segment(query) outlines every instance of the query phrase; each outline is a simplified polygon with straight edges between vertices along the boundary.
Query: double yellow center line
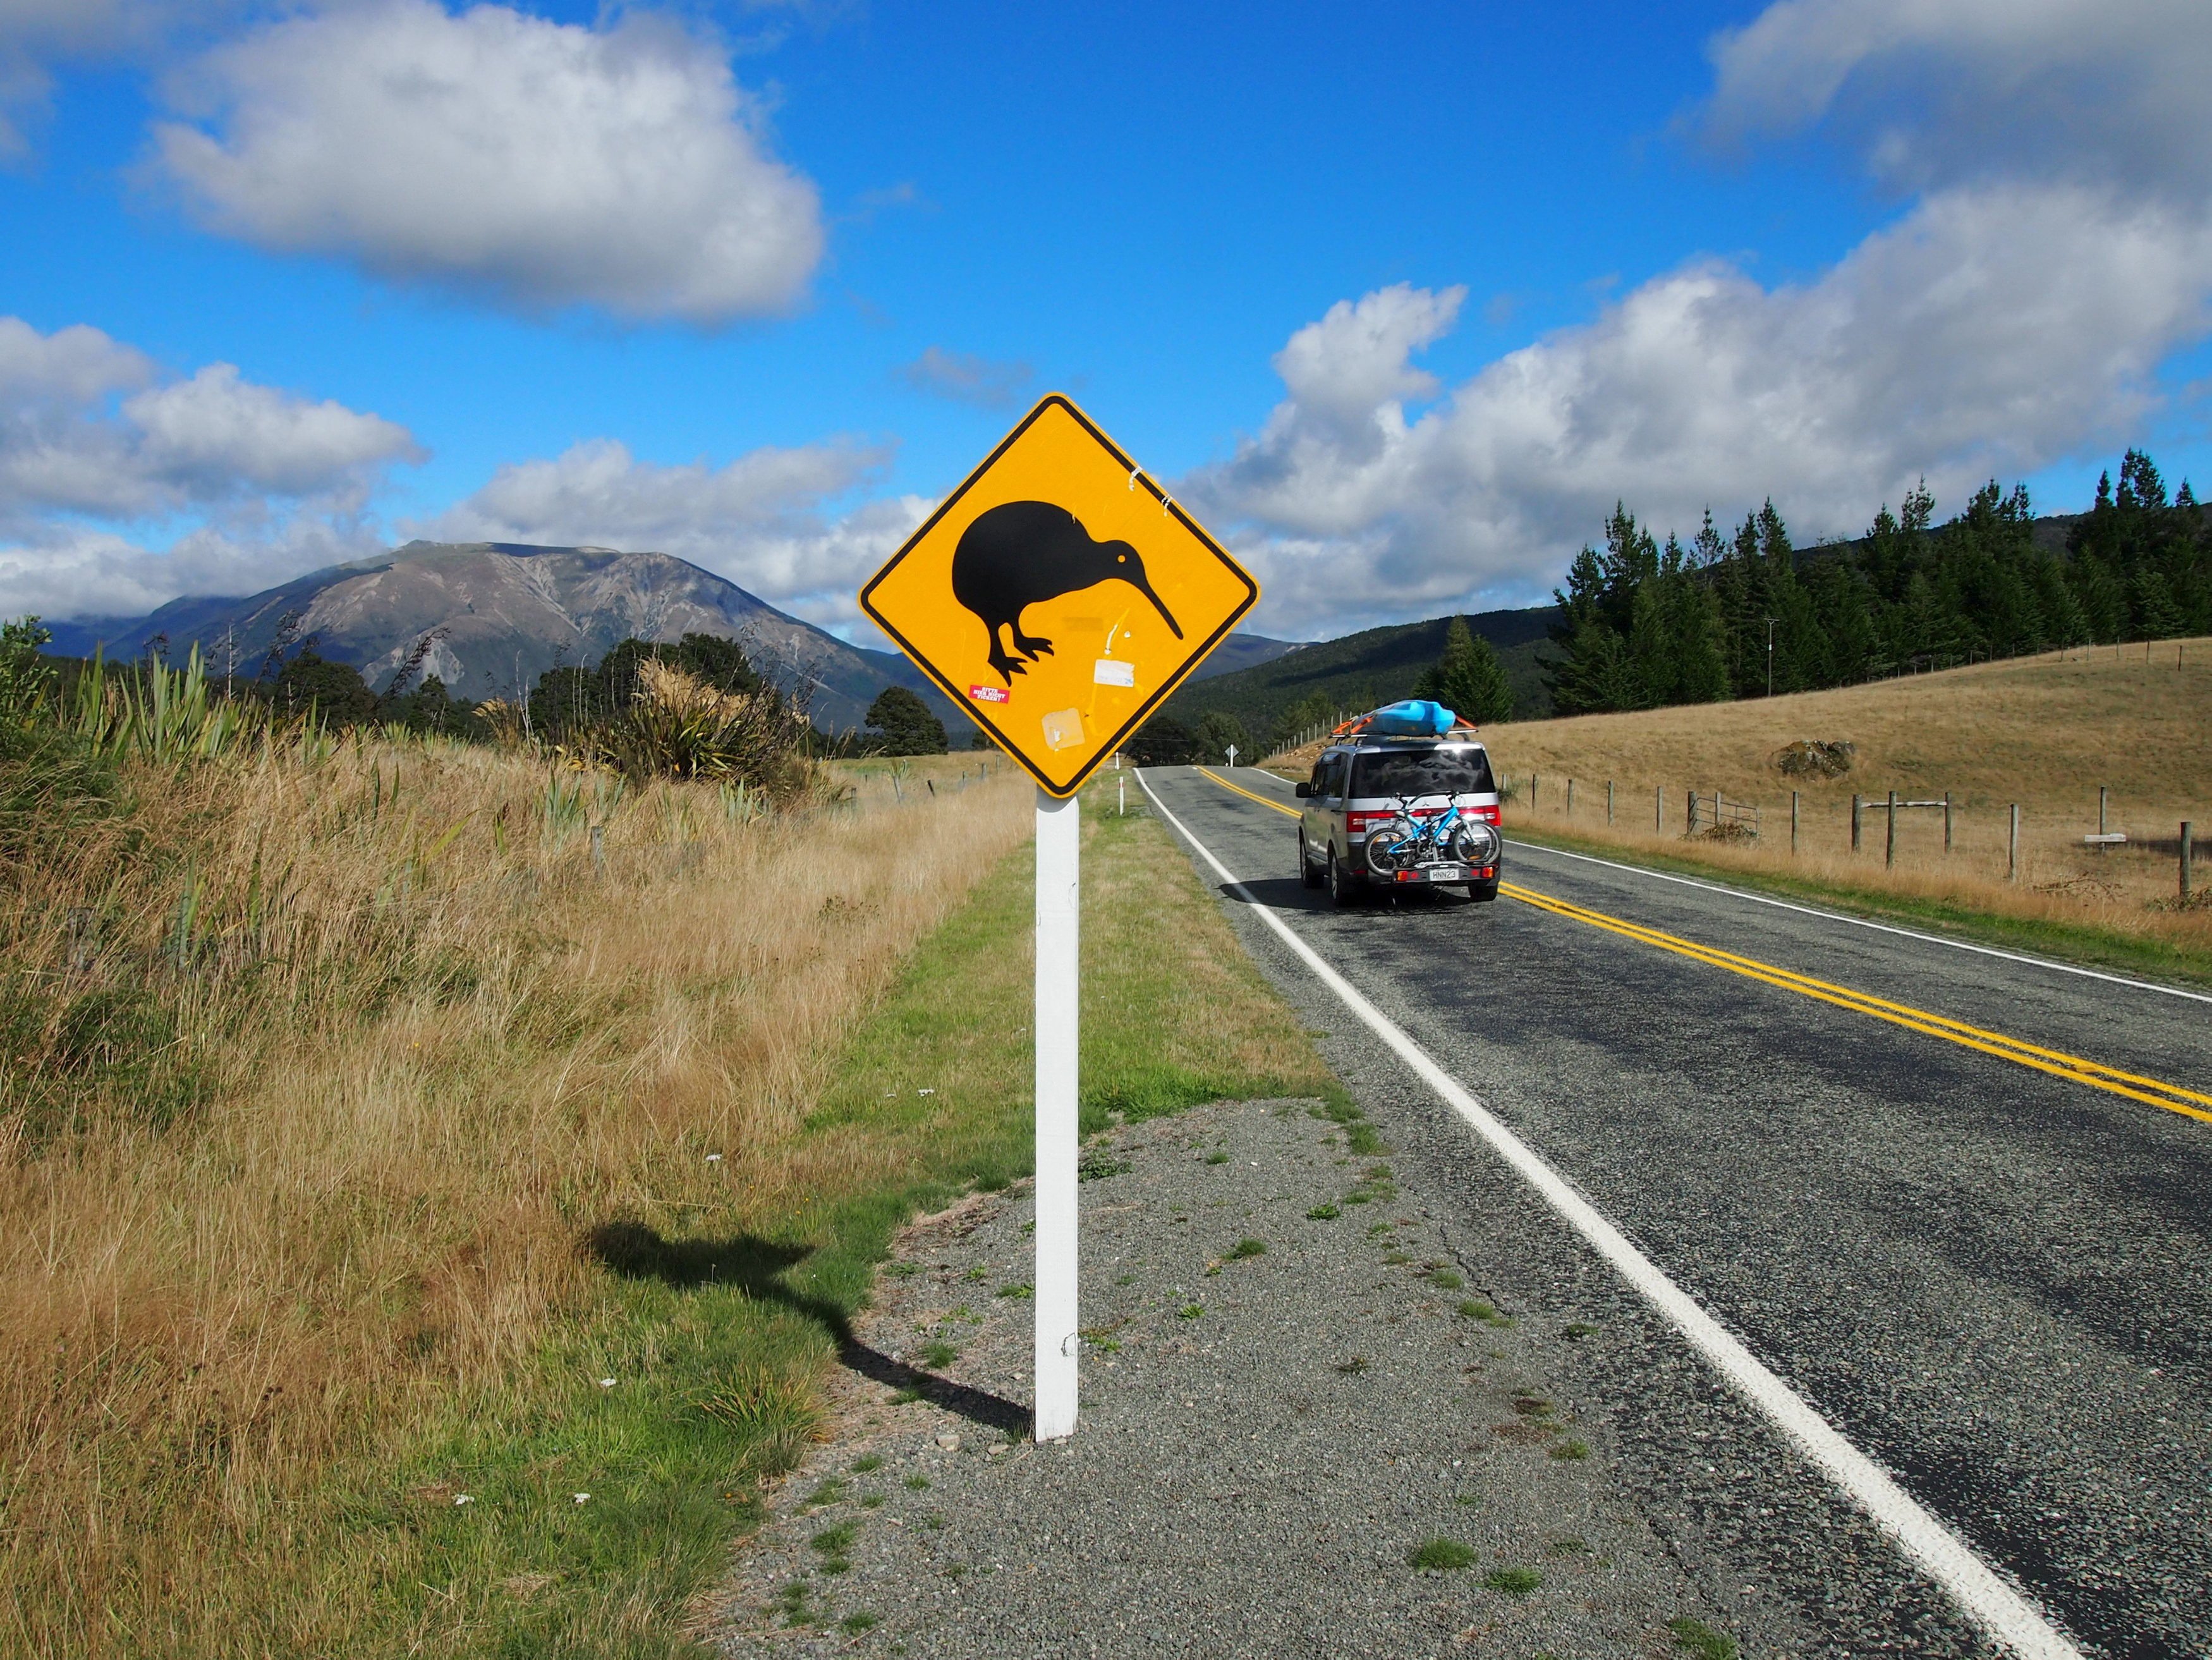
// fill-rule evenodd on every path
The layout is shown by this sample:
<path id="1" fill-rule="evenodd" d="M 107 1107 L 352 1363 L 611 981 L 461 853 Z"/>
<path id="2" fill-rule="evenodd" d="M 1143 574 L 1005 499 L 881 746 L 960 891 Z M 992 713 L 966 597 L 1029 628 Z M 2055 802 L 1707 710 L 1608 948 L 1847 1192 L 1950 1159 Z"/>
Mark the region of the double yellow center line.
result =
<path id="1" fill-rule="evenodd" d="M 2047 1073 L 2212 1123 L 2212 1096 L 2130 1073 L 1664 933 L 1505 882 L 1500 893 L 1548 913 L 1778 988 Z M 1201 767 L 1200 773 L 1224 788 L 1274 811 L 1297 818 L 1297 811 L 1240 787 Z"/>

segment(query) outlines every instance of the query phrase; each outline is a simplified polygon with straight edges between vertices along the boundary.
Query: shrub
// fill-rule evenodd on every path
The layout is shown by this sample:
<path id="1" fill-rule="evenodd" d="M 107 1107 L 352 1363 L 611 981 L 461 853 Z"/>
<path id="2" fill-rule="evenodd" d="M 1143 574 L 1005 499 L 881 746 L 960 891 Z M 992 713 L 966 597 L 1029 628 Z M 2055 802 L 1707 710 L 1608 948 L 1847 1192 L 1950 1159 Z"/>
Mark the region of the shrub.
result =
<path id="1" fill-rule="evenodd" d="M 721 780 L 762 789 L 778 799 L 799 794 L 811 778 L 805 756 L 812 729 L 797 704 L 769 688 L 745 692 L 723 692 L 678 668 L 648 658 L 636 666 L 637 689 L 625 719 L 599 739 L 608 759 L 630 776 Z"/>

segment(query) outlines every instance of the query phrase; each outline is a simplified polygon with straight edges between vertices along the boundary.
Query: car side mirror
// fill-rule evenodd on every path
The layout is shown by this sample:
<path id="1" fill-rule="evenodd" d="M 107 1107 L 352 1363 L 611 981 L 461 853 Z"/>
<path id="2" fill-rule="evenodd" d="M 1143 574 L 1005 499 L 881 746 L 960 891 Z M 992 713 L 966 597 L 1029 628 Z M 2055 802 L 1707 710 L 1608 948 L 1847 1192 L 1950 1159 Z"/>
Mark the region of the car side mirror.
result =
<path id="1" fill-rule="evenodd" d="M 1310 798 L 1313 793 L 1311 782 L 1305 781 L 1298 781 L 1294 787 L 1294 794 L 1300 799 Z"/>

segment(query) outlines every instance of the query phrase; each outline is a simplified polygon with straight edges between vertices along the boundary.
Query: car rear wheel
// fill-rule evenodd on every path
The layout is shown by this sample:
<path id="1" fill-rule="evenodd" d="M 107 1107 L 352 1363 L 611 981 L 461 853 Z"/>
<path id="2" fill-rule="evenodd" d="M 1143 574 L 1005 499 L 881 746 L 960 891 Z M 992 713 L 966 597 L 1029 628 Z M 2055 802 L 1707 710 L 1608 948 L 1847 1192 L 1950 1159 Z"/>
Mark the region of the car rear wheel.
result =
<path id="1" fill-rule="evenodd" d="M 1332 847 L 1327 859 L 1327 882 L 1333 900 L 1338 906 L 1349 906 L 1356 903 L 1360 897 L 1360 884 L 1340 861 Z"/>
<path id="2" fill-rule="evenodd" d="M 1325 873 L 1316 867 L 1311 860 L 1304 833 L 1302 827 L 1298 833 L 1298 866 L 1302 886 L 1310 890 L 1321 888 L 1324 884 Z"/>

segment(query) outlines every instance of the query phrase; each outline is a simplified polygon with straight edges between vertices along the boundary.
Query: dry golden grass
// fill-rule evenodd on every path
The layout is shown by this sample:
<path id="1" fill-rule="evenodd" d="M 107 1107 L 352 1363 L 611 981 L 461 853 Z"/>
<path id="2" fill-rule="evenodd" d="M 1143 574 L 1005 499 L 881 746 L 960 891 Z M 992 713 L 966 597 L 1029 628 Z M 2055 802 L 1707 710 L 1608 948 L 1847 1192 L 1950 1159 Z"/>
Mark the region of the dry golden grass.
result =
<path id="1" fill-rule="evenodd" d="M 880 994 L 905 955 L 1029 830 L 1029 788 L 1006 766 L 955 793 L 963 757 L 933 763 L 943 793 L 758 823 L 732 818 L 714 787 L 660 785 L 617 796 L 611 781 L 580 780 L 581 802 L 550 812 L 544 763 L 480 747 L 349 744 L 320 764 L 273 756 L 128 775 L 135 814 L 96 824 L 0 883 L 0 966 L 53 1012 L 0 1078 L 0 1650 L 33 1654 L 326 1651 L 366 1609 L 379 1563 L 331 1556 L 328 1513 L 301 1500 L 333 1465 L 404 1438 L 413 1421 L 514 1364 L 598 1284 L 576 1250 L 579 1228 L 613 1215 L 672 1227 L 707 1203 L 768 1217 L 807 1182 L 789 1146 L 842 1037 Z M 58 1110 L 52 1083 L 75 1059 L 65 1012 L 100 1004 L 174 1020 L 156 1076 L 81 1088 Z M 103 918 L 91 967 L 70 968 L 71 939 L 73 908 Z M 246 1615 L 303 1596 L 315 1605 L 288 1638 Z M 605 823 L 600 868 L 588 821 Z"/>
<path id="2" fill-rule="evenodd" d="M 2193 953 L 2212 953 L 2212 912 L 2160 909 L 2178 892 L 2175 855 L 2135 848 L 2099 854 L 2080 840 L 2098 829 L 2099 786 L 2109 787 L 2111 829 L 2172 842 L 2183 819 L 2212 830 L 2212 640 L 2087 648 L 1820 692 L 1760 700 L 1499 725 L 1484 734 L 1501 778 L 1518 791 L 1507 818 L 1528 830 L 1561 832 L 1749 873 L 1785 874 L 1838 888 L 2043 922 L 2087 925 Z M 1687 794 L 1692 789 L 1761 808 L 1762 839 L 1748 845 L 1683 841 Z M 1943 856 L 1940 811 L 1899 812 L 1895 868 L 1883 868 L 1885 813 L 1867 808 L 1860 854 L 1850 854 L 1850 799 L 1856 793 L 1879 800 L 1893 788 L 1903 800 L 1954 799 L 1954 853 Z M 1828 781 L 1787 778 L 1774 767 L 1776 751 L 1799 739 L 1850 741 L 1856 750 L 1850 774 Z M 2021 880 L 2006 880 L 2008 807 L 2022 807 Z M 1799 852 L 1790 853 L 1790 792 L 1800 794 Z M 1272 763 L 1292 773 L 1311 764 L 1311 748 Z M 1613 822 L 1607 824 L 1607 782 L 1614 789 Z M 2199 886 L 2212 885 L 2212 867 L 2200 866 Z M 1655 793 L 1664 827 L 1655 830 Z"/>

